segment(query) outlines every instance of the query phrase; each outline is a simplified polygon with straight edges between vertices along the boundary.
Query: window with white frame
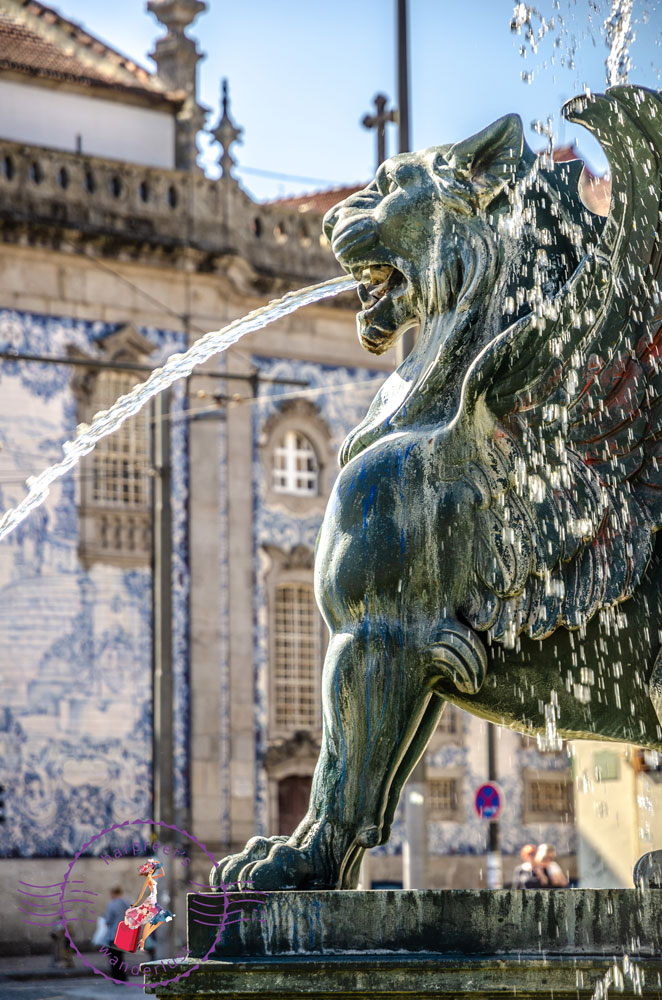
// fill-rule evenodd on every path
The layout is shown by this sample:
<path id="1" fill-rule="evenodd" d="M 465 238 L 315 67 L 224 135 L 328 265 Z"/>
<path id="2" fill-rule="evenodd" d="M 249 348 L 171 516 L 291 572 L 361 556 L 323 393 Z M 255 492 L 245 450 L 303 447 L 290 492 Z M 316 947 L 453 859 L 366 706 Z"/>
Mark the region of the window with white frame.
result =
<path id="1" fill-rule="evenodd" d="M 290 429 L 283 436 L 273 451 L 272 482 L 274 492 L 299 496 L 317 496 L 319 487 L 319 464 L 314 447 L 306 437 L 298 431 Z"/>
<path id="2" fill-rule="evenodd" d="M 274 647 L 274 721 L 277 729 L 295 730 L 300 729 L 313 730 L 319 727 L 319 691 L 318 676 L 320 672 L 321 640 L 319 617 L 312 585 L 298 582 L 289 582 L 276 585 L 275 592 L 273 641 Z"/>

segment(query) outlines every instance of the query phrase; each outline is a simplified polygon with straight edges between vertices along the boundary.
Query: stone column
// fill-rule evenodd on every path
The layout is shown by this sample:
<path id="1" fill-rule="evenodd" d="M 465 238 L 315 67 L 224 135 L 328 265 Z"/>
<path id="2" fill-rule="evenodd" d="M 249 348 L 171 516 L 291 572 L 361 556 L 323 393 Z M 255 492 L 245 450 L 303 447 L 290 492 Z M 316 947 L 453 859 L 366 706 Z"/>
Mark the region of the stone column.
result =
<path id="1" fill-rule="evenodd" d="M 424 755 L 414 769 L 404 789 L 405 838 L 403 844 L 403 889 L 428 889 L 427 856 L 427 826 L 425 797 L 426 789 L 426 771 Z"/>
<path id="2" fill-rule="evenodd" d="M 202 0 L 148 0 L 147 8 L 167 29 L 166 35 L 157 40 L 154 50 L 150 55 L 156 64 L 158 77 L 168 89 L 185 95 L 184 102 L 177 116 L 175 144 L 175 166 L 179 169 L 191 169 L 195 166 L 197 154 L 196 136 L 203 126 L 208 109 L 198 103 L 197 84 L 197 65 L 202 56 L 195 41 L 187 36 L 185 29 L 208 5 Z"/>

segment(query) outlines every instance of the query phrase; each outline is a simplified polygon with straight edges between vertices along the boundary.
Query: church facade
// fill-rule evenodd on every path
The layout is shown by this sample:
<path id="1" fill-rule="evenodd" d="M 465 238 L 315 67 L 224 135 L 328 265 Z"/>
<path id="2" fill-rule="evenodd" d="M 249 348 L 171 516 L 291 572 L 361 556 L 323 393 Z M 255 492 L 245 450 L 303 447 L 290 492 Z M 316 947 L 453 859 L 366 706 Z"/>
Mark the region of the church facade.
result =
<path id="1" fill-rule="evenodd" d="M 48 931 L 26 923 L 17 904 L 17 884 L 56 884 L 65 863 L 99 832 L 126 821 L 166 814 L 220 858 L 257 833 L 289 833 L 304 813 L 321 734 L 320 681 L 326 636 L 311 588 L 314 543 L 335 474 L 337 447 L 359 419 L 394 362 L 364 353 L 355 337 L 355 296 L 343 295 L 293 314 L 245 338 L 172 388 L 168 406 L 146 407 L 52 487 L 48 500 L 0 544 L 0 797 L 0 859 L 4 952 L 47 946 Z M 199 0 L 150 0 L 148 6 L 165 29 L 152 54 L 158 71 L 150 74 L 38 0 L 8 0 L 0 14 L 0 503 L 3 512 L 23 498 L 26 480 L 60 458 L 63 441 L 173 354 L 283 292 L 334 276 L 339 270 L 320 232 L 323 212 L 348 191 L 263 204 L 252 201 L 232 174 L 231 145 L 237 134 L 226 99 L 213 135 L 221 142 L 222 177 L 211 181 L 196 164 L 195 137 L 205 121 L 196 86 L 197 45 L 183 30 L 206 6 Z M 486 726 L 455 709 L 446 712 L 427 754 L 429 886 L 471 886 L 485 884 L 486 828 L 473 809 L 473 791 L 487 776 Z M 506 801 L 501 826 L 503 851 L 513 855 L 526 841 L 550 840 L 571 864 L 575 849 L 572 787 L 567 753 L 543 753 L 531 742 L 505 730 L 497 738 L 498 770 Z M 371 884 L 401 883 L 403 826 L 398 820 L 390 844 L 371 853 Z M 104 871 L 91 849 L 82 855 L 101 895 L 136 867 L 129 860 Z"/>

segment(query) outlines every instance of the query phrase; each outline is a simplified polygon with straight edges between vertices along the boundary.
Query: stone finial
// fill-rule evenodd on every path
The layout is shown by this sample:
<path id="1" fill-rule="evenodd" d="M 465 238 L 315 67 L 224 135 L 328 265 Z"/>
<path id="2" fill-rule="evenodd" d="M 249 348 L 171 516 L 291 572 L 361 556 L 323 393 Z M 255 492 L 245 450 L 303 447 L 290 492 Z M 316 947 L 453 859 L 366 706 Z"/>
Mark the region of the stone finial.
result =
<path id="1" fill-rule="evenodd" d="M 228 80 L 223 78 L 222 85 L 222 115 L 217 125 L 211 134 L 220 145 L 222 150 L 219 160 L 221 168 L 221 176 L 225 178 L 231 178 L 235 161 L 230 152 L 231 145 L 240 140 L 243 130 L 235 125 L 229 113 Z"/>
<path id="2" fill-rule="evenodd" d="M 148 0 L 147 8 L 167 30 L 165 35 L 157 40 L 153 51 L 150 55 L 157 67 L 157 76 L 169 90 L 182 92 L 185 96 L 183 104 L 177 116 L 176 133 L 175 166 L 181 169 L 191 169 L 195 164 L 197 154 L 196 137 L 203 125 L 208 109 L 198 103 L 197 82 L 197 65 L 203 54 L 198 50 L 197 43 L 186 35 L 186 28 L 201 13 L 207 9 L 207 3 L 202 0 Z"/>

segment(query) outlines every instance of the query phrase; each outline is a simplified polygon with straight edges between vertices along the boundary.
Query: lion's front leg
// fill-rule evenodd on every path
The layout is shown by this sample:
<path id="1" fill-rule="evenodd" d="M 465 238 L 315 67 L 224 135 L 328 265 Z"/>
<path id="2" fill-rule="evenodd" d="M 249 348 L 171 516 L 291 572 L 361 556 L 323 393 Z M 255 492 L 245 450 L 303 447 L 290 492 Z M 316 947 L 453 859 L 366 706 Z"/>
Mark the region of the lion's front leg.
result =
<path id="1" fill-rule="evenodd" d="M 408 652 L 397 631 L 368 625 L 358 634 L 336 635 L 329 644 L 323 675 L 324 734 L 321 753 L 314 775 L 308 814 L 289 839 L 277 843 L 258 837 L 241 853 L 218 865 L 216 879 L 227 883 L 250 881 L 258 889 L 320 889 L 353 888 L 357 873 L 357 855 L 382 841 L 390 790 L 396 774 L 401 781 L 403 764 L 432 696 L 426 676 L 425 659 Z"/>

